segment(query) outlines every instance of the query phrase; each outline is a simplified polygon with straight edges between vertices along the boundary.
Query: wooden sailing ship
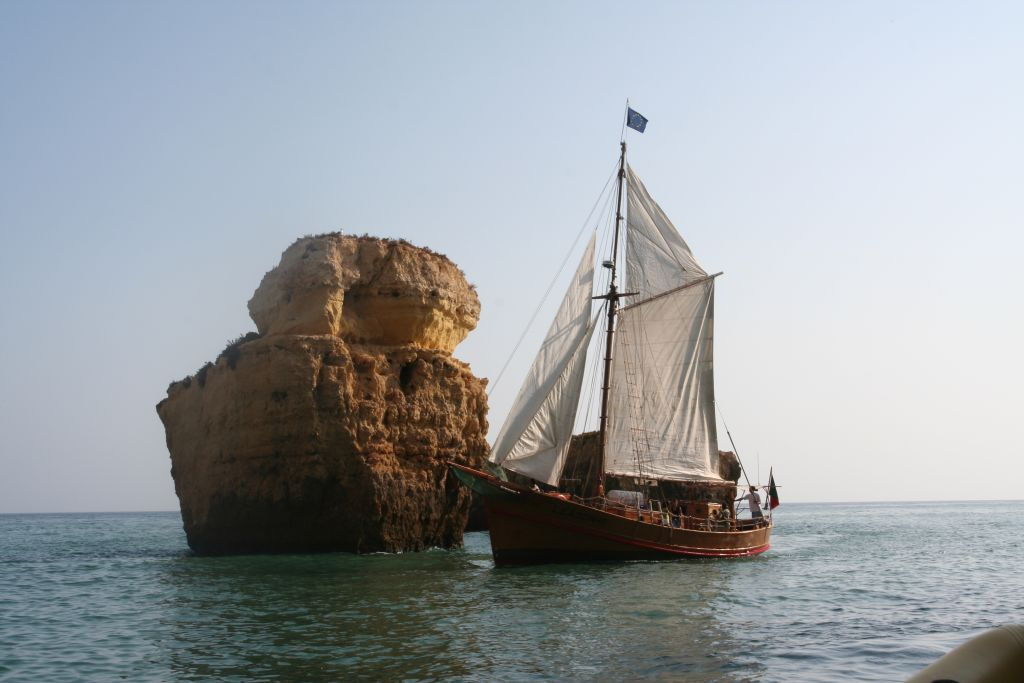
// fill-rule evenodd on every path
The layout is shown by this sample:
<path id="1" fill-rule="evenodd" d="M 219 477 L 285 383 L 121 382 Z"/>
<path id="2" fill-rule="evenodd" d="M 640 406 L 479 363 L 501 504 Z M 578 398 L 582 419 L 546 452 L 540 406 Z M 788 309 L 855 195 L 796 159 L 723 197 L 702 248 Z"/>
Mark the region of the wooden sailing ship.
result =
<path id="1" fill-rule="evenodd" d="M 697 262 L 686 243 L 627 162 L 625 135 L 620 145 L 611 254 L 602 264 L 607 271 L 607 287 L 594 296 L 596 234 L 592 236 L 564 299 L 491 451 L 488 472 L 452 462 L 452 473 L 484 500 L 496 565 L 567 561 L 749 556 L 769 549 L 772 519 L 761 512 L 753 486 L 748 497 L 749 519 L 738 519 L 733 504 L 737 490 L 734 480 L 724 479 L 720 470 L 713 372 L 714 284 L 719 273 L 709 275 Z M 599 463 L 588 480 L 571 492 L 559 490 L 581 399 L 587 351 L 594 333 L 603 324 L 604 341 L 600 372 Z M 624 231 L 625 290 L 617 287 L 620 239 Z M 628 125 L 642 132 L 647 120 L 627 109 Z M 594 300 L 603 302 L 600 311 L 592 315 Z"/>

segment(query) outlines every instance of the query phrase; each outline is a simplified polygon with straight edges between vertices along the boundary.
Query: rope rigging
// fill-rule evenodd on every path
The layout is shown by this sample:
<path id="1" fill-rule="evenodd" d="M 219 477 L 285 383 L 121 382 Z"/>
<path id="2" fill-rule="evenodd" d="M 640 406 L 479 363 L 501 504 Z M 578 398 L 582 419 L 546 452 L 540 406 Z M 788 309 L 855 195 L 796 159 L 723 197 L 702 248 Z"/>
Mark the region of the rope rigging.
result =
<path id="1" fill-rule="evenodd" d="M 536 307 L 522 332 L 500 370 L 496 378 L 487 391 L 488 398 L 495 391 L 503 376 L 548 298 L 586 229 L 602 198 L 605 194 L 617 171 L 613 170 L 603 187 L 561 263 L 558 269 Z"/>

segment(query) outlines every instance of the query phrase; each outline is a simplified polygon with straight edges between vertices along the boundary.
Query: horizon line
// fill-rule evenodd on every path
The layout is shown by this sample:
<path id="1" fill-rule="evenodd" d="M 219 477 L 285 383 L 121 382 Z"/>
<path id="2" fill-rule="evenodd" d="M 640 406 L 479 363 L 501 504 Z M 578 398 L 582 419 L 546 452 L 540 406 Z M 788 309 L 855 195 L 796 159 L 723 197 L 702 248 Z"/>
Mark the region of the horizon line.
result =
<path id="1" fill-rule="evenodd" d="M 1024 502 L 1024 499 L 924 499 L 920 500 L 871 500 L 829 501 L 800 501 L 780 504 L 780 508 L 789 505 L 833 505 L 866 504 L 919 504 L 966 503 L 1009 503 Z M 100 514 L 164 514 L 175 513 L 180 514 L 180 510 L 79 510 L 75 511 L 37 511 L 33 512 L 17 511 L 0 511 L 0 515 L 63 515 Z"/>

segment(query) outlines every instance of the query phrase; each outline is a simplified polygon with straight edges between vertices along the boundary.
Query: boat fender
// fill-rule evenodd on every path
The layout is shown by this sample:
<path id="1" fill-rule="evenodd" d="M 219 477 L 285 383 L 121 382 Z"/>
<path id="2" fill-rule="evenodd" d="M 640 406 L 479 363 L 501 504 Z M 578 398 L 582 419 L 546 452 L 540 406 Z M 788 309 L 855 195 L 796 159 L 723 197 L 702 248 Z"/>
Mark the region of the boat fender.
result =
<path id="1" fill-rule="evenodd" d="M 1006 625 L 980 634 L 957 647 L 911 678 L 906 683 L 990 683 L 1024 680 L 1024 625 Z"/>

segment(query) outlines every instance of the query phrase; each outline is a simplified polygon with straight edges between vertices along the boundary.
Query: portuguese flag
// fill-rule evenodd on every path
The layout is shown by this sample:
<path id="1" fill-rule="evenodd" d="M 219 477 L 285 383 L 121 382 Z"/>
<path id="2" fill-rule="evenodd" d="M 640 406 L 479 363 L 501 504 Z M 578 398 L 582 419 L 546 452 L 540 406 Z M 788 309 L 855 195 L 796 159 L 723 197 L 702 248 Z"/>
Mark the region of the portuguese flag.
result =
<path id="1" fill-rule="evenodd" d="M 770 469 L 770 474 L 768 498 L 769 509 L 774 510 L 780 503 L 778 494 L 772 471 Z"/>

